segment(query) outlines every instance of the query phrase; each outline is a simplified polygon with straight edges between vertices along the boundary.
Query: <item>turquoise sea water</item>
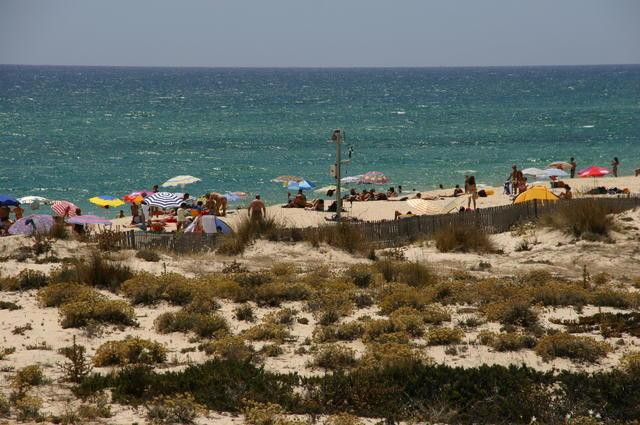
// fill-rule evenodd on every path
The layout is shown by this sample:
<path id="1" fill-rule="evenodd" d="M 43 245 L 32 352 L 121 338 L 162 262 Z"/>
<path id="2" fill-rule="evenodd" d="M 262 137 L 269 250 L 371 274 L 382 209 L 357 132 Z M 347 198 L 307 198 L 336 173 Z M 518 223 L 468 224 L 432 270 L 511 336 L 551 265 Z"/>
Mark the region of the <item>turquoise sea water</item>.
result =
<path id="1" fill-rule="evenodd" d="M 333 161 L 334 145 L 326 143 L 332 128 L 343 128 L 354 149 L 353 162 L 346 169 L 346 176 L 374 170 L 383 172 L 406 190 L 459 183 L 465 173 L 473 173 L 481 183 L 501 184 L 512 165 L 544 167 L 549 161 L 577 158 L 578 166 L 608 165 L 614 155 L 620 157 L 622 174 L 640 167 L 640 65 L 628 66 L 384 69 L 247 69 L 0 66 L 0 192 L 21 196 L 30 194 L 74 201 L 86 210 L 97 212 L 86 200 L 97 194 L 121 195 L 162 182 L 175 175 L 191 173 L 204 181 L 186 188 L 190 192 L 241 190 L 261 194 L 269 202 L 283 202 L 287 191 L 269 180 L 281 174 L 301 175 L 322 185 L 332 183 L 327 170 Z"/>

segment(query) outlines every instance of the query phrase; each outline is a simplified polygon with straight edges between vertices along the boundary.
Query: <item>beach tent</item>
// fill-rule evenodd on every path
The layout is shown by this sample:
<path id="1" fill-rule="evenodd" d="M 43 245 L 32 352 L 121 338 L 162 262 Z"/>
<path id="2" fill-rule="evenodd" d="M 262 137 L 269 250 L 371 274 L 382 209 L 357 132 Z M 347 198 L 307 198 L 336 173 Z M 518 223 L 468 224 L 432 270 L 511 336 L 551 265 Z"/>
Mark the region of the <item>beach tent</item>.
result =
<path id="1" fill-rule="evenodd" d="M 209 234 L 215 233 L 230 234 L 232 233 L 232 229 L 229 225 L 219 218 L 213 215 L 205 215 L 196 217 L 190 225 L 185 229 L 185 233 L 190 233 L 195 232 L 196 227 L 200 224 L 202 224 L 203 232 Z"/>
<path id="2" fill-rule="evenodd" d="M 112 196 L 106 195 L 99 195 L 101 196 L 96 196 L 89 199 L 90 202 L 101 207 L 116 207 L 126 204 L 118 198 Z"/>
<path id="3" fill-rule="evenodd" d="M 67 221 L 69 224 L 90 225 L 111 225 L 112 223 L 111 221 L 105 218 L 93 215 L 81 215 L 79 216 L 75 216 L 68 219 Z"/>
<path id="4" fill-rule="evenodd" d="M 193 176 L 187 175 L 179 175 L 181 176 L 176 176 L 168 180 L 162 184 L 162 187 L 174 187 L 178 186 L 183 187 L 189 184 L 195 183 L 201 181 L 201 179 Z"/>
<path id="5" fill-rule="evenodd" d="M 543 186 L 535 186 L 518 195 L 514 200 L 514 204 L 536 200 L 547 201 L 556 201 L 560 199 L 547 188 Z"/>
<path id="6" fill-rule="evenodd" d="M 16 199 L 8 195 L 4 195 L 0 194 L 0 206 L 16 206 L 20 204 L 20 202 Z"/>
<path id="7" fill-rule="evenodd" d="M 9 233 L 13 235 L 25 235 L 30 236 L 35 233 L 40 234 L 45 234 L 49 233 L 54 224 L 53 216 L 41 214 L 32 214 L 16 221 L 9 229 Z"/>
<path id="8" fill-rule="evenodd" d="M 144 201 L 147 205 L 152 206 L 159 207 L 164 209 L 171 208 L 178 208 L 183 201 L 183 197 L 178 194 L 167 192 L 156 192 L 158 193 L 153 193 L 145 198 L 144 197 Z"/>

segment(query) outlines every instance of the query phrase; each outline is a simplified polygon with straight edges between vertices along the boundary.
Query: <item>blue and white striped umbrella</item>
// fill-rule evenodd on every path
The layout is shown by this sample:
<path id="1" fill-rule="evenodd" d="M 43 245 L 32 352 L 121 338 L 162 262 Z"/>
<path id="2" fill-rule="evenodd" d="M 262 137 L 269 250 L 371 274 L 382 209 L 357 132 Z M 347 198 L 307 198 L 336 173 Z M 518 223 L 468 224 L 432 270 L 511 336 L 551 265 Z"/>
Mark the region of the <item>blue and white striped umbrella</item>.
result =
<path id="1" fill-rule="evenodd" d="M 145 198 L 143 202 L 151 206 L 159 207 L 164 209 L 169 208 L 174 208 L 179 207 L 182 202 L 184 202 L 182 197 L 178 194 L 167 192 L 158 192 L 150 195 Z"/>

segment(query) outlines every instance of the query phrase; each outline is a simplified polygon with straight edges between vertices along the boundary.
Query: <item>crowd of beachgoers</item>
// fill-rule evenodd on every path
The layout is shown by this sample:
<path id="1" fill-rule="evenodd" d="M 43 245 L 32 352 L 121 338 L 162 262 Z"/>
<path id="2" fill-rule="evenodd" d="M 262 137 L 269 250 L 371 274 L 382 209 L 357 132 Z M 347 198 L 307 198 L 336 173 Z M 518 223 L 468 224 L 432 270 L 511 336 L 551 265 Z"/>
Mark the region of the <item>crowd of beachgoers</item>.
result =
<path id="1" fill-rule="evenodd" d="M 91 202 L 107 210 L 129 204 L 130 214 L 120 209 L 116 220 L 83 214 L 81 209 L 70 201 L 53 201 L 33 196 L 16 199 L 6 195 L 0 195 L 0 235 L 19 234 L 30 234 L 58 223 L 68 225 L 75 233 L 82 234 L 95 225 L 109 226 L 115 223 L 121 228 L 158 232 L 171 231 L 184 232 L 227 233 L 232 231 L 234 217 L 227 219 L 228 214 L 247 216 L 253 220 L 260 220 L 269 214 L 284 217 L 299 217 L 299 214 L 287 213 L 288 209 L 329 213 L 337 213 L 336 186 L 330 186 L 313 192 L 321 192 L 320 197 L 309 199 L 305 193 L 316 186 L 296 176 L 282 176 L 273 180 L 289 189 L 287 201 L 278 213 L 273 206 L 268 209 L 258 193 L 249 203 L 229 210 L 229 202 L 243 200 L 248 194 L 241 192 L 218 193 L 212 192 L 195 197 L 187 193 L 161 192 L 157 184 L 151 190 L 133 192 L 121 198 L 102 196 L 91 198 Z M 474 175 L 465 175 L 463 183 L 447 190 L 440 184 L 438 191 L 404 191 L 402 185 L 392 186 L 385 190 L 350 187 L 342 197 L 343 210 L 349 219 L 358 220 L 400 219 L 417 215 L 471 211 L 486 207 L 535 199 L 548 200 L 570 199 L 574 197 L 574 187 L 578 186 L 581 195 L 629 194 L 633 188 L 625 187 L 588 186 L 583 183 L 604 176 L 618 177 L 619 159 L 614 157 L 610 168 L 591 166 L 578 171 L 574 157 L 567 162 L 553 162 L 545 169 L 530 168 L 520 169 L 517 165 L 513 166 L 502 187 L 491 187 L 478 183 Z M 50 204 L 53 214 L 49 217 L 42 218 L 45 214 L 26 215 L 26 209 L 37 210 L 43 204 Z M 374 181 L 360 180 L 351 183 L 375 183 L 379 185 L 388 183 L 389 179 L 380 172 L 371 172 Z M 357 206 L 362 203 L 370 204 L 373 200 L 390 202 L 391 207 L 376 203 L 376 209 L 385 213 L 372 213 L 370 208 Z M 201 180 L 191 176 L 177 176 L 175 182 L 182 185 Z M 492 196 L 496 201 L 487 202 L 481 201 Z M 537 181 L 530 182 L 529 177 L 534 177 Z M 292 188 L 298 190 L 292 197 Z M 323 221 L 332 217 L 324 215 Z M 317 219 L 309 222 L 318 224 Z"/>

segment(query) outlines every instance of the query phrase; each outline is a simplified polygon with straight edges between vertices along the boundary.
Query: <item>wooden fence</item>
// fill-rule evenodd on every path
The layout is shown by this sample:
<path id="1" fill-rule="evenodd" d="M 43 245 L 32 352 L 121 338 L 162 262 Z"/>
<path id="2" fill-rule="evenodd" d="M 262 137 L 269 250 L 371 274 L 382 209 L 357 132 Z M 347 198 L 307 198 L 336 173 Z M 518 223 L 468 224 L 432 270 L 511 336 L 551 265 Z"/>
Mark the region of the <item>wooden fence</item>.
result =
<path id="1" fill-rule="evenodd" d="M 356 223 L 348 224 L 355 227 L 371 242 L 380 246 L 394 246 L 422 237 L 432 236 L 442 226 L 461 226 L 470 225 L 481 228 L 488 233 L 499 233 L 507 231 L 516 224 L 536 219 L 544 215 L 553 213 L 557 208 L 569 205 L 579 206 L 580 203 L 593 202 L 617 211 L 629 210 L 640 206 L 640 196 L 603 198 L 582 198 L 565 201 L 544 203 L 537 201 L 481 209 L 471 212 L 419 216 L 404 218 L 399 220 Z M 217 234 L 208 235 L 204 234 L 145 233 L 137 231 L 127 231 L 119 242 L 121 248 L 136 249 L 158 249 L 177 252 L 195 252 L 214 249 L 221 235 Z M 308 229 L 288 229 L 281 239 L 286 240 L 300 239 Z"/>

